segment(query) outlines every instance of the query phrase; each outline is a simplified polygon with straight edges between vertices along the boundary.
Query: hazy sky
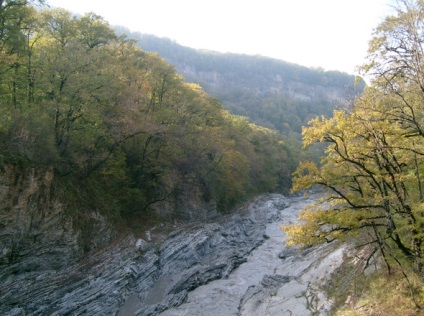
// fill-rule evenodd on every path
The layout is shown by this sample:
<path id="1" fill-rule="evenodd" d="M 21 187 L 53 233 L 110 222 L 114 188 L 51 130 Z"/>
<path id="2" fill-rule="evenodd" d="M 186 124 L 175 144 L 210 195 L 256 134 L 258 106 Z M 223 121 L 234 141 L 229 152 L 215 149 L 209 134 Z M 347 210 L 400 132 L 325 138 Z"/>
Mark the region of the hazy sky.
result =
<path id="1" fill-rule="evenodd" d="M 362 64 L 373 30 L 389 12 L 391 0 L 212 0 L 121 0 L 117 1 L 99 0 L 47 0 L 49 5 L 67 9 L 75 13 L 95 12 L 100 15 L 112 25 L 122 25 L 133 31 L 138 31 L 172 39 L 184 46 L 228 52 L 267 56 L 307 66 L 321 67 L 327 70 L 337 70 L 354 73 L 355 66 Z"/>

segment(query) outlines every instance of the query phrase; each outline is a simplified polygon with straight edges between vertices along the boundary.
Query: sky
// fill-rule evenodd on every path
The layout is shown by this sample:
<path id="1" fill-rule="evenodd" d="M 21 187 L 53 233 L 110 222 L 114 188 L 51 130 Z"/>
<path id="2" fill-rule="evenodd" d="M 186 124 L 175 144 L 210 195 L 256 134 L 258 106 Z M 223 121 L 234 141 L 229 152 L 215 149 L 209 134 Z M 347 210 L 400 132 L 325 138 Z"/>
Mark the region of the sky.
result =
<path id="1" fill-rule="evenodd" d="M 337 70 L 356 75 L 356 67 L 364 63 L 369 41 L 375 28 L 390 12 L 392 0 L 121 0 L 117 1 L 99 0 L 46 0 L 51 7 L 61 7 L 77 14 L 93 12 L 101 16 L 111 25 L 118 25 L 126 27 L 131 31 L 150 34 L 171 39 L 182 45 L 198 49 L 206 49 L 214 51 L 266 56 L 310 67 L 322 68 L 326 70 Z"/>

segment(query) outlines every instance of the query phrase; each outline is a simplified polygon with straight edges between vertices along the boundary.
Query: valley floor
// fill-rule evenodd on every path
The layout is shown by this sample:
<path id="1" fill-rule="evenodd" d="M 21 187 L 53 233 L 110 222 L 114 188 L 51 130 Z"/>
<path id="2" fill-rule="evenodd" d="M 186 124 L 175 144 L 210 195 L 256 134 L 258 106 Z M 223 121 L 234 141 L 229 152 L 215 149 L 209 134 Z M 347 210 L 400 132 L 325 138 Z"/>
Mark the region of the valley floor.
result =
<path id="1" fill-rule="evenodd" d="M 173 232 L 162 242 L 157 243 L 132 236 L 123 237 L 105 249 L 98 251 L 79 263 L 63 270 L 31 272 L 10 276 L 2 281 L 0 296 L 0 315 L 117 315 L 121 316 L 140 315 L 275 315 L 329 315 L 334 301 L 326 296 L 326 287 L 331 279 L 332 273 L 338 269 L 350 252 L 349 245 L 333 243 L 300 251 L 284 248 L 284 234 L 279 227 L 283 224 L 295 221 L 298 211 L 314 199 L 310 197 L 286 197 L 275 194 L 260 197 L 237 213 L 227 216 L 216 223 L 203 223 Z"/>

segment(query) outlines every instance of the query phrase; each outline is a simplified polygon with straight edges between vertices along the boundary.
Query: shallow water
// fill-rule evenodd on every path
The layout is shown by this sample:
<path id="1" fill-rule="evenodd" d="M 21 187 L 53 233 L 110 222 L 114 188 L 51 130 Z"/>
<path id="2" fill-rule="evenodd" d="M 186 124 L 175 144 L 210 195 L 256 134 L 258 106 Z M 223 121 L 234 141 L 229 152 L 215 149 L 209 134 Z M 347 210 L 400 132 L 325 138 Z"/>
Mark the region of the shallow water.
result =
<path id="1" fill-rule="evenodd" d="M 341 263 L 343 248 L 324 246 L 313 248 L 300 252 L 286 249 L 284 245 L 284 233 L 279 227 L 283 224 L 295 221 L 298 212 L 313 201 L 313 198 L 299 197 L 292 197 L 290 207 L 278 211 L 278 201 L 268 201 L 266 206 L 273 209 L 278 214 L 277 221 L 269 223 L 266 228 L 266 234 L 270 237 L 265 242 L 251 253 L 245 262 L 230 274 L 228 278 L 214 281 L 199 287 L 189 293 L 187 299 L 182 305 L 159 314 L 165 316 L 190 315 L 216 316 L 235 315 L 310 315 L 314 312 L 324 315 L 328 313 L 331 303 L 319 289 L 320 284 L 324 283 L 330 272 Z M 271 280 L 266 276 L 272 276 Z"/>

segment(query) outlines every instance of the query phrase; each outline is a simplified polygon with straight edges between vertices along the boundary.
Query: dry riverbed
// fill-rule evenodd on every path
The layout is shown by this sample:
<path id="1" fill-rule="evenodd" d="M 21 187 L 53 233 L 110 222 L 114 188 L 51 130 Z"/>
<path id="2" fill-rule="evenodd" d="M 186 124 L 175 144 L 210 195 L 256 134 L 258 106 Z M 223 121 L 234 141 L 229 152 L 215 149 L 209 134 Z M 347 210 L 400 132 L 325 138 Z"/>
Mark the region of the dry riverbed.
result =
<path id="1" fill-rule="evenodd" d="M 125 236 L 108 247 L 97 251 L 76 264 L 54 270 L 36 270 L 6 275 L 0 283 L 0 315 L 117 315 L 121 316 L 144 315 L 200 315 L 204 316 L 257 315 L 327 315 L 333 304 L 332 298 L 327 297 L 325 289 L 334 272 L 339 268 L 349 251 L 347 245 L 333 243 L 300 251 L 284 248 L 284 235 L 279 226 L 295 221 L 299 211 L 313 201 L 314 197 L 286 197 L 276 194 L 261 197 L 242 208 L 235 214 L 229 215 L 213 223 L 198 223 L 174 231 L 161 241 Z M 32 257 L 16 264 L 32 266 Z"/>
<path id="2" fill-rule="evenodd" d="M 266 234 L 269 238 L 249 255 L 246 262 L 242 264 L 225 279 L 215 280 L 188 293 L 186 301 L 181 305 L 163 312 L 162 316 L 193 315 L 327 315 L 332 307 L 332 300 L 327 297 L 324 289 L 333 272 L 342 265 L 347 246 L 335 243 L 307 249 L 300 251 L 284 248 L 284 233 L 279 229 L 280 225 L 295 221 L 298 212 L 308 204 L 313 202 L 313 198 L 299 197 L 290 198 L 290 205 L 286 208 L 280 210 L 274 206 L 282 203 L 276 202 L 284 197 L 275 196 L 264 204 L 268 213 L 276 213 L 275 220 L 266 225 Z"/>

